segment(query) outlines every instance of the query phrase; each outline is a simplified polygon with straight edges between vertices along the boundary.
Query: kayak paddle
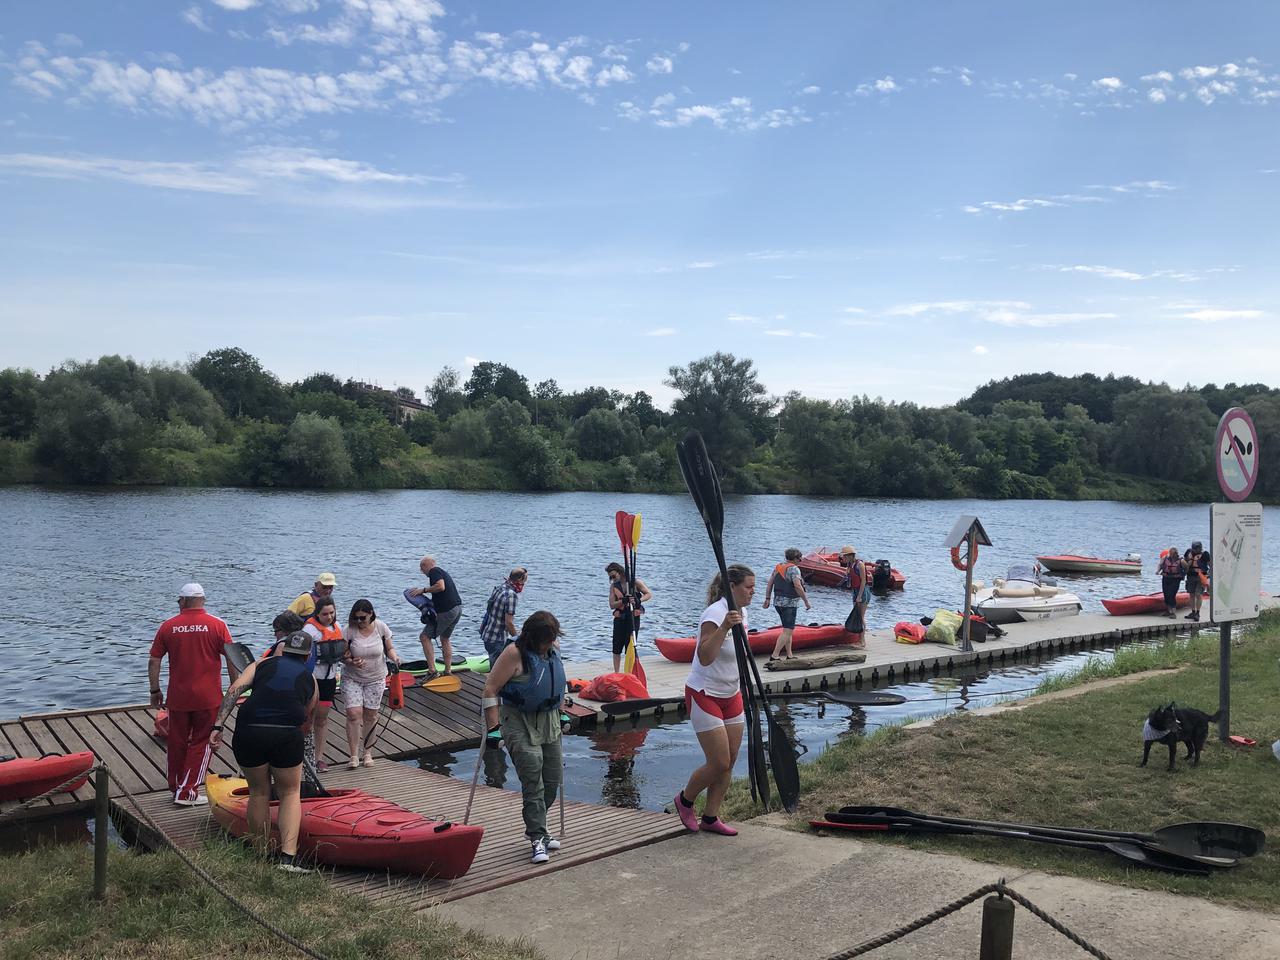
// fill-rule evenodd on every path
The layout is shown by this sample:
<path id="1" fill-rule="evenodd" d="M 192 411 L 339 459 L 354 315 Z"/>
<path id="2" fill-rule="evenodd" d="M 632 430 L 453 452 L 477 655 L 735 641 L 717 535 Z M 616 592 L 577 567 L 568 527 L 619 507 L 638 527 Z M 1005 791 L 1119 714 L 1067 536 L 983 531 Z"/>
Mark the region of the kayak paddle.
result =
<path id="1" fill-rule="evenodd" d="M 1210 873 L 1210 865 L 1200 860 L 1156 847 L 1120 840 L 1078 840 L 1023 831 L 947 824 L 936 821 L 907 818 L 887 818 L 876 820 L 854 819 L 852 823 L 843 823 L 844 816 L 837 812 L 829 812 L 824 825 L 829 829 L 850 829 L 855 831 L 878 830 L 896 833 L 918 834 L 971 835 L 1026 840 L 1052 845 L 1109 852 L 1140 865 L 1169 872 L 1206 876 Z M 1235 865 L 1233 861 L 1211 864 L 1215 866 Z"/>
<path id="2" fill-rule="evenodd" d="M 811 690 L 780 693 L 767 692 L 766 697 L 770 699 L 825 698 L 845 705 L 864 707 L 897 705 L 908 701 L 902 695 L 873 691 Z M 676 705 L 684 702 L 684 696 L 674 696 L 661 698 L 631 699 L 602 703 L 600 709 L 607 716 L 625 715 L 662 706 Z"/>
<path id="3" fill-rule="evenodd" d="M 764 804 L 768 808 L 768 780 L 762 764 L 763 750 L 760 740 L 759 710 L 763 711 L 768 728 L 770 765 L 783 807 L 788 812 L 794 811 L 799 802 L 800 784 L 795 746 L 789 735 L 775 720 L 764 697 L 764 688 L 742 625 L 734 626 L 735 649 L 739 665 L 741 684 L 751 707 L 748 718 L 750 723 L 749 740 L 754 740 L 749 758 L 755 767 L 754 778 Z M 736 609 L 729 582 L 722 541 L 724 516 L 722 495 L 718 478 L 702 437 L 697 431 L 691 431 L 677 447 L 678 458 L 683 478 L 703 518 L 720 571 L 722 587 L 730 612 Z M 751 688 L 752 678 L 759 696 L 753 696 Z"/>
<path id="4" fill-rule="evenodd" d="M 418 684 L 423 689 L 442 694 L 455 693 L 461 690 L 461 681 L 458 676 L 451 674 L 444 674 L 429 680 L 420 680 Z"/>
<path id="5" fill-rule="evenodd" d="M 844 806 L 838 813 L 845 816 L 880 816 L 894 818 L 904 817 L 941 823 L 1024 830 L 1035 833 L 1071 837 L 1129 841 L 1151 845 L 1186 856 L 1216 859 L 1231 859 L 1254 856 L 1264 851 L 1265 835 L 1260 829 L 1241 824 L 1222 822 L 1184 822 L 1161 827 L 1149 833 L 1115 831 L 1085 827 L 1068 827 L 975 820 L 918 813 L 900 808 L 870 805 Z"/>

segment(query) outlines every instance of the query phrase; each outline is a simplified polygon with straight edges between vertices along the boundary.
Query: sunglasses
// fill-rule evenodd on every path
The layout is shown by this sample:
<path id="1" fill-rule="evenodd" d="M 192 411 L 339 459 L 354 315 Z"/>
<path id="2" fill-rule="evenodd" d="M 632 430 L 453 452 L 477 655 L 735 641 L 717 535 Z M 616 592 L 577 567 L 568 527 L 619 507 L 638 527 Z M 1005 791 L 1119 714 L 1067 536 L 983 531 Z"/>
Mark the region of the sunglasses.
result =
<path id="1" fill-rule="evenodd" d="M 365 623 L 370 621 L 373 618 L 364 614 L 357 614 L 353 619 L 358 623 Z"/>

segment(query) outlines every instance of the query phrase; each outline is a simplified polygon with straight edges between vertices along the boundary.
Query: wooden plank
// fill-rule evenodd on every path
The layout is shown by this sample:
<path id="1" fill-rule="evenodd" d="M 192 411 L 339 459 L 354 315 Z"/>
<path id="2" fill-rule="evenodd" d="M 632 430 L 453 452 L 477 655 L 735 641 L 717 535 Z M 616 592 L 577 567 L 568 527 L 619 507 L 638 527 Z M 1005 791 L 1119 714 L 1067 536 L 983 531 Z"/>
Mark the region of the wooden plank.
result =
<path id="1" fill-rule="evenodd" d="M 128 748 L 128 742 L 121 738 L 115 741 L 102 735 L 93 725 L 87 715 L 76 716 L 61 721 L 70 725 L 101 761 L 106 763 L 110 772 L 110 789 L 113 794 L 121 791 L 118 782 L 123 784 L 131 793 L 146 792 L 152 789 L 148 783 L 137 771 L 134 762 L 130 762 L 118 747 Z"/>
<path id="2" fill-rule="evenodd" d="M 135 769 L 143 780 L 149 785 L 149 789 L 167 789 L 167 767 L 163 748 L 156 744 L 153 737 L 145 733 L 129 718 L 133 711 L 108 711 L 90 719 L 105 737 L 129 744 L 128 756 L 135 760 Z"/>
<path id="3" fill-rule="evenodd" d="M 39 722 L 28 724 L 24 722 L 20 725 L 37 748 L 34 755 L 38 756 L 42 753 L 52 753 L 59 754 L 69 752 L 66 747 L 53 733 L 46 724 Z M 86 802 L 92 795 L 92 790 L 87 783 L 84 788 L 70 795 L 76 802 Z"/>
<path id="4" fill-rule="evenodd" d="M 76 753 L 86 751 L 97 753 L 93 746 L 85 742 L 78 732 L 71 727 L 69 720 L 61 717 L 50 717 L 44 721 L 51 731 L 64 746 L 66 753 Z M 94 791 L 92 783 L 87 783 L 72 795 L 78 800 L 85 801 L 93 799 Z"/>

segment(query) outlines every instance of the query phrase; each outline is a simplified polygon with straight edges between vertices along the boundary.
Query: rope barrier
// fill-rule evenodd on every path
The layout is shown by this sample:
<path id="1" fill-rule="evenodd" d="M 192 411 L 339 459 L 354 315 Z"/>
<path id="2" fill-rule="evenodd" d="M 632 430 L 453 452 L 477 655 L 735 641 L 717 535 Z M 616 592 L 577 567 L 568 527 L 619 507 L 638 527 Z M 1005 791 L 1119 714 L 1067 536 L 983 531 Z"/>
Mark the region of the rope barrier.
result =
<path id="1" fill-rule="evenodd" d="M 902 938 L 957 911 L 992 892 L 1007 897 L 1022 906 L 1057 932 L 1099 960 L 1111 960 L 1106 953 L 1094 946 L 1026 898 L 1009 887 L 1003 880 L 985 885 L 911 922 L 842 952 L 831 955 L 825 960 L 851 960 Z"/>
<path id="2" fill-rule="evenodd" d="M 39 802 L 64 791 L 73 784 L 86 779 L 90 775 L 100 769 L 105 768 L 105 763 L 100 761 L 87 770 L 76 773 L 67 780 L 37 796 L 21 802 L 12 807 L 0 812 L 0 823 Z"/>
<path id="3" fill-rule="evenodd" d="M 313 960 L 330 960 L 327 956 L 309 947 L 287 932 L 258 914 L 250 907 L 242 902 L 179 848 L 147 812 L 129 789 L 117 777 L 116 782 L 141 819 L 177 856 L 187 867 L 216 892 L 255 923 Z"/>

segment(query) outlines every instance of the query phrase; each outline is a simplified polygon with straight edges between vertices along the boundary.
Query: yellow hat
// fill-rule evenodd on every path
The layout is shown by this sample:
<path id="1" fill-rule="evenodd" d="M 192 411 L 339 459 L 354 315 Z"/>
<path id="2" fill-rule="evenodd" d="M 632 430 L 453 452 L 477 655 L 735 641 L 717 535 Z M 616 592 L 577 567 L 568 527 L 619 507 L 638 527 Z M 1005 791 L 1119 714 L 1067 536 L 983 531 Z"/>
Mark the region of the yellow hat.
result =
<path id="1" fill-rule="evenodd" d="M 840 548 L 839 554 L 840 556 L 851 555 L 856 555 L 856 550 L 852 546 L 846 545 Z"/>
<path id="2" fill-rule="evenodd" d="M 334 574 L 326 571 L 321 573 L 317 578 L 316 582 L 324 586 L 336 587 L 336 578 Z"/>

